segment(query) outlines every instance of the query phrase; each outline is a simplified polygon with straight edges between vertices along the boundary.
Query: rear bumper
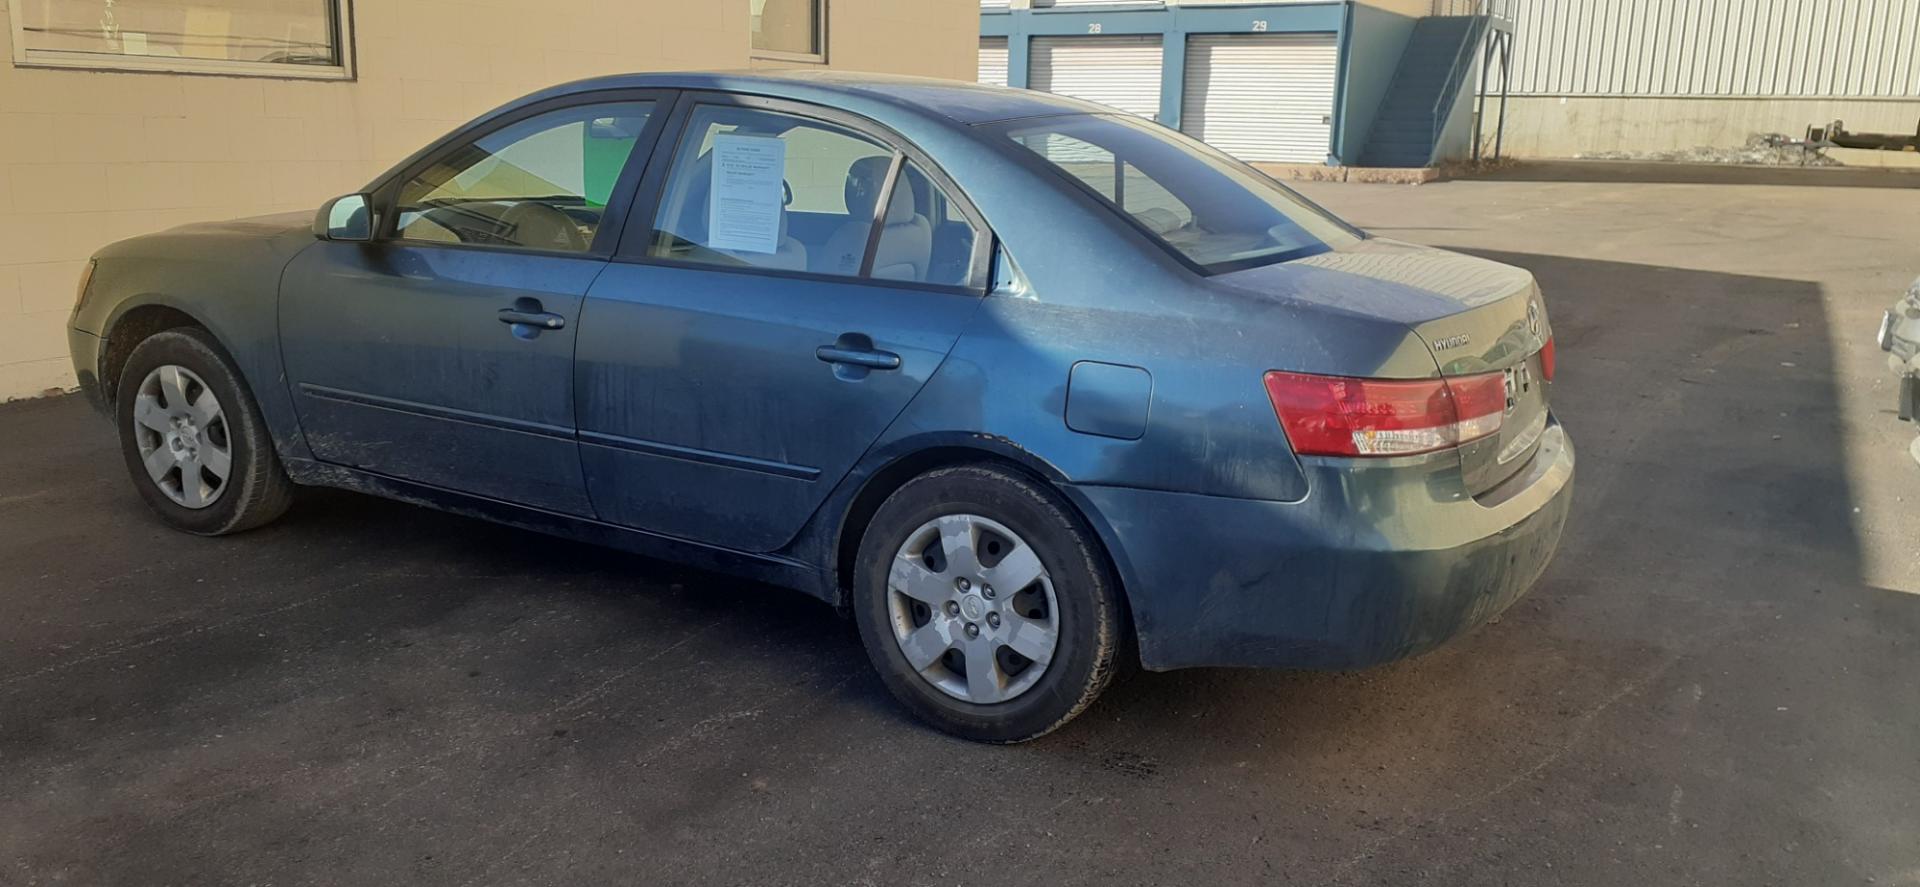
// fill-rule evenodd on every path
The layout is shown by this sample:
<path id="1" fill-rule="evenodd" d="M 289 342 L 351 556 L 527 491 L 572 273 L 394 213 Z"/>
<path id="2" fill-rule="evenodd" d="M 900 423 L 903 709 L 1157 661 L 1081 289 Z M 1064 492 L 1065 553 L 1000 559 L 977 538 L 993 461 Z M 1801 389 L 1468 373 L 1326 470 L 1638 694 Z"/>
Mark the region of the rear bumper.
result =
<path id="1" fill-rule="evenodd" d="M 1435 459 L 1424 472 L 1419 464 L 1308 463 L 1311 494 L 1299 503 L 1279 503 L 1107 487 L 1074 487 L 1069 490 L 1099 526 L 1124 580 L 1146 669 L 1220 666 L 1349 669 L 1384 663 L 1429 650 L 1502 612 L 1532 586 L 1556 550 L 1572 499 L 1573 447 L 1559 424 L 1552 423 L 1532 461 L 1520 474 L 1478 498 L 1442 492 L 1461 489 L 1457 470 Z"/>

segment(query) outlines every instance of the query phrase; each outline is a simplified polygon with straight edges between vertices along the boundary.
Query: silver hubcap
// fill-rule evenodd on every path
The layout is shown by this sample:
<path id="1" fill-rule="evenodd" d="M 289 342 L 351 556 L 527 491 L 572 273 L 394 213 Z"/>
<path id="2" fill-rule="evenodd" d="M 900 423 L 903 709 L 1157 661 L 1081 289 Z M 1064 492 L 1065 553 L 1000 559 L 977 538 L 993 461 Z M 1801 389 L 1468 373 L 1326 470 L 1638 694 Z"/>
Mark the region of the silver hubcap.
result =
<path id="1" fill-rule="evenodd" d="M 894 557 L 888 579 L 888 606 L 895 638 L 908 663 L 926 680 L 951 697 L 977 704 L 999 703 L 1017 697 L 1037 683 L 1055 654 L 1059 634 L 1057 602 L 1049 574 L 1032 548 L 1005 526 L 977 515 L 961 514 L 935 518 L 914 531 Z"/>
<path id="2" fill-rule="evenodd" d="M 232 466 L 232 442 L 223 408 L 208 386 L 192 371 L 177 365 L 164 365 L 150 372 L 139 388 L 133 408 L 132 428 L 142 461 L 151 480 L 171 501 L 191 509 L 207 508 L 225 491 Z"/>

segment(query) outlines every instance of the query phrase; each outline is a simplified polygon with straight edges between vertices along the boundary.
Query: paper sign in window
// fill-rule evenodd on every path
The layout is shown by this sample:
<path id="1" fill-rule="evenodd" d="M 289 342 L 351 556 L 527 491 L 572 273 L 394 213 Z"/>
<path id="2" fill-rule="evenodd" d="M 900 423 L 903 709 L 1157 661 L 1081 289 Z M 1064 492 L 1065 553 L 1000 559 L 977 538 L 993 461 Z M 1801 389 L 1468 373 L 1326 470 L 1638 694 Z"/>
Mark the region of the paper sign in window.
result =
<path id="1" fill-rule="evenodd" d="M 785 142 L 775 137 L 722 134 L 714 138 L 708 241 L 707 246 L 712 249 L 771 254 L 778 251 L 782 236 L 781 227 L 784 200 Z"/>

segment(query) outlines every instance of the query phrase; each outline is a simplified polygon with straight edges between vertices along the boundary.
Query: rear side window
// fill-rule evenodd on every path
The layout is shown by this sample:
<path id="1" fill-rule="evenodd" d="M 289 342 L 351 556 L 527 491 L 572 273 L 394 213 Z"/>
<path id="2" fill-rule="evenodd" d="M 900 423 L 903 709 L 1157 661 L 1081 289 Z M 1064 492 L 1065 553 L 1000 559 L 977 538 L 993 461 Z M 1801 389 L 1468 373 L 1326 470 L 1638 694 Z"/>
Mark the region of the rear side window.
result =
<path id="1" fill-rule="evenodd" d="M 1003 134 L 1090 191 L 1152 235 L 1163 247 L 1208 274 L 1299 258 L 1360 240 L 1360 234 L 1279 184 L 1199 142 L 1164 127 L 1118 115 L 1077 115 L 1003 124 Z"/>
<path id="2" fill-rule="evenodd" d="M 975 245 L 980 236 L 972 224 L 964 218 L 942 188 L 910 161 L 904 162 L 889 203 L 889 209 L 875 247 L 872 269 L 873 278 L 956 286 L 967 286 L 974 280 Z"/>
<path id="3" fill-rule="evenodd" d="M 977 286 L 982 275 L 976 266 L 984 237 L 936 180 L 892 148 L 867 135 L 829 122 L 797 114 L 731 105 L 696 106 L 675 155 L 658 208 L 648 249 L 650 257 L 720 266 L 765 269 L 949 286 Z"/>
<path id="4" fill-rule="evenodd" d="M 649 255 L 706 264 L 859 276 L 878 202 L 893 162 L 893 150 L 863 135 L 832 124 L 795 115 L 737 106 L 708 105 L 696 108 L 681 142 L 656 218 Z"/>
<path id="5" fill-rule="evenodd" d="M 567 252 L 587 252 L 595 238 L 613 190 L 654 108 L 651 102 L 621 102 L 586 105 L 549 112 L 506 126 L 449 150 L 399 188 L 394 236 L 403 241 L 458 243 Z"/>

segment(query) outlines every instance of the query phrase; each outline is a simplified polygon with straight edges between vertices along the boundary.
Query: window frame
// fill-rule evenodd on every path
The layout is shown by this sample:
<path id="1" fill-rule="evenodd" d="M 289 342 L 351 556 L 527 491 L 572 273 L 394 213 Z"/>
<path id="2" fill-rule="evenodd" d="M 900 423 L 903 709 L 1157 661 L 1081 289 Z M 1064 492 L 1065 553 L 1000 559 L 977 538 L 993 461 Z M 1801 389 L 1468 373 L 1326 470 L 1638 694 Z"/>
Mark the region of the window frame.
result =
<path id="1" fill-rule="evenodd" d="M 474 250 L 513 255 L 608 259 L 621 241 L 639 185 L 650 164 L 669 117 L 677 107 L 675 90 L 641 89 L 607 89 L 561 96 L 521 106 L 476 120 L 437 139 L 383 175 L 366 189 L 375 214 L 371 244 L 392 247 Z M 653 108 L 627 162 L 613 186 L 603 218 L 587 250 L 579 252 L 487 244 L 406 240 L 395 236 L 398 217 L 396 201 L 403 186 L 447 155 L 481 138 L 543 114 L 585 106 L 626 102 L 652 102 Z"/>
<path id="2" fill-rule="evenodd" d="M 668 126 L 654 145 L 654 162 L 649 164 L 611 260 L 617 262 L 724 273 L 819 281 L 840 284 L 980 295 L 988 293 L 997 238 L 969 197 L 927 154 L 907 139 L 876 121 L 830 107 L 758 95 L 718 91 L 683 91 L 675 103 Z M 694 110 L 704 105 L 734 106 L 793 116 L 849 130 L 894 151 L 883 190 L 876 201 L 859 276 L 748 266 L 724 265 L 651 255 L 655 221 L 681 150 L 690 133 Z M 971 272 L 968 283 L 960 285 L 872 278 L 870 274 L 878 239 L 884 231 L 885 216 L 905 162 L 912 162 L 946 197 L 950 205 L 975 231 Z"/>
<path id="3" fill-rule="evenodd" d="M 351 81 L 357 79 L 357 60 L 354 36 L 354 0 L 324 0 L 332 6 L 337 55 L 341 61 L 336 65 L 313 65 L 79 52 L 29 49 L 25 43 L 24 0 L 12 0 L 8 5 L 12 63 L 17 67 L 103 71 L 247 77 L 293 80 Z"/>
<path id="4" fill-rule="evenodd" d="M 760 49 L 752 46 L 752 29 L 749 23 L 748 36 L 749 59 L 826 65 L 828 61 L 829 37 L 828 29 L 830 0 L 817 0 L 814 18 L 814 29 L 816 52 L 802 53 L 778 50 Z"/>

